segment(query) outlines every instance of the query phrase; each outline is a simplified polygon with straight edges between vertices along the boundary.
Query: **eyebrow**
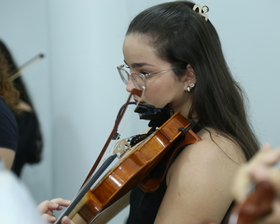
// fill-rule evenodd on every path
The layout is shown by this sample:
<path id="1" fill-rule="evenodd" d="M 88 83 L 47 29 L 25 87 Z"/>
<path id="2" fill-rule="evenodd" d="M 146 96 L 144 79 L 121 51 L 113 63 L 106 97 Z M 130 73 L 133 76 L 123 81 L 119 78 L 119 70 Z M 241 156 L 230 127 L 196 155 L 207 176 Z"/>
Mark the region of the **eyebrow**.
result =
<path id="1" fill-rule="evenodd" d="M 151 64 L 145 63 L 134 63 L 130 66 L 133 68 L 137 68 L 145 66 L 153 66 Z M 127 65 L 128 65 L 126 61 L 124 59 L 124 63 Z"/>

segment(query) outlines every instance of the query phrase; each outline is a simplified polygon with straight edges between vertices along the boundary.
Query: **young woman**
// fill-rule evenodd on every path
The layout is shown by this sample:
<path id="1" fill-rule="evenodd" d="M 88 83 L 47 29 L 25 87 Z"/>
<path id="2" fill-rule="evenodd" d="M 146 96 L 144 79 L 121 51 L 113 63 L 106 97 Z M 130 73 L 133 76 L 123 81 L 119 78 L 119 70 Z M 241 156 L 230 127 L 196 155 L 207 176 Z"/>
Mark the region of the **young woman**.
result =
<path id="1" fill-rule="evenodd" d="M 242 164 L 253 156 L 259 147 L 258 142 L 248 122 L 243 99 L 243 92 L 232 76 L 225 60 L 218 35 L 207 15 L 208 7 L 197 5 L 188 1 L 175 1 L 157 5 L 147 9 L 136 16 L 129 25 L 123 45 L 124 65 L 117 67 L 129 93 L 134 88 L 144 90 L 144 94 L 141 98 L 135 95 L 134 100 L 145 104 L 149 104 L 161 109 L 167 105 L 175 112 L 179 111 L 185 117 L 196 121 L 195 132 L 203 140 L 183 148 L 168 170 L 166 177 L 161 183 L 159 189 L 151 193 L 145 193 L 137 186 L 131 191 L 130 200 L 130 213 L 126 224 L 144 224 L 157 223 L 164 224 L 197 223 L 208 220 L 220 223 L 224 220 L 233 202 L 230 190 L 233 182 L 232 177 Z"/>

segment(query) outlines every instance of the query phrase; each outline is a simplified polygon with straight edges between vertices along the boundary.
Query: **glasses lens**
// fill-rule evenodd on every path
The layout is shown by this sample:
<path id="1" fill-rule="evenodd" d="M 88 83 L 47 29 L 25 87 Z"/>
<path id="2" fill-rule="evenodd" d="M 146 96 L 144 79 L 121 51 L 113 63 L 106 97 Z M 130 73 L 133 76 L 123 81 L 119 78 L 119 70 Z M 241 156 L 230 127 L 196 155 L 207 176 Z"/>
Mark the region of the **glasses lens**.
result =
<path id="1" fill-rule="evenodd" d="M 145 77 L 140 73 L 132 73 L 130 76 L 129 72 L 124 69 L 124 65 L 120 66 L 117 67 L 120 76 L 125 85 L 129 84 L 128 83 L 129 78 L 131 77 L 131 81 L 132 81 L 136 89 L 142 90 L 145 89 L 146 85 L 145 84 Z"/>
<path id="2" fill-rule="evenodd" d="M 144 77 L 142 77 L 142 74 L 138 73 L 132 73 L 131 76 L 131 78 L 135 87 L 137 88 L 135 89 L 143 90 L 145 87 L 146 86 L 145 83 Z"/>
<path id="3" fill-rule="evenodd" d="M 127 85 L 129 77 L 128 72 L 123 69 L 124 68 L 119 68 L 118 70 L 121 78 L 125 85 Z"/>

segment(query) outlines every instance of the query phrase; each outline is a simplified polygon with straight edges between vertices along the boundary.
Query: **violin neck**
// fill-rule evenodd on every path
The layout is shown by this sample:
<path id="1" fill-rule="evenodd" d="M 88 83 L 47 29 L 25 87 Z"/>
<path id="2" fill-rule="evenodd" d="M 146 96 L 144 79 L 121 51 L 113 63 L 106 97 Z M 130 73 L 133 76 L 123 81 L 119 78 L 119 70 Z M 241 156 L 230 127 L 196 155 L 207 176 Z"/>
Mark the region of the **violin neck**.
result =
<path id="1" fill-rule="evenodd" d="M 72 219 L 80 210 L 87 202 L 88 200 L 87 194 L 90 193 L 90 189 L 109 166 L 110 166 L 117 156 L 116 154 L 109 156 L 106 160 L 100 167 L 97 171 L 85 184 L 80 190 L 77 195 L 72 201 L 72 202 L 60 216 L 58 220 L 54 223 L 57 224 L 61 224 L 61 221 L 64 216 L 69 216 L 70 219 Z"/>

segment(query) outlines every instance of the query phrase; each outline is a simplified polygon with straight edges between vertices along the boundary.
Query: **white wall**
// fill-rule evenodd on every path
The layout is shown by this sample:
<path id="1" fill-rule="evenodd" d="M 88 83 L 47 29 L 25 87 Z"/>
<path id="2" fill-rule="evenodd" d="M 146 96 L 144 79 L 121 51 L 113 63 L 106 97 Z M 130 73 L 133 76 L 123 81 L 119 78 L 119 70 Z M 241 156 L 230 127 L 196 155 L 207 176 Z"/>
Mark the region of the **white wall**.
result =
<path id="1" fill-rule="evenodd" d="M 12 51 L 19 66 L 38 53 L 46 53 L 46 58 L 22 74 L 28 85 L 42 124 L 45 143 L 43 163 L 35 166 L 27 166 L 24 171 L 23 180 L 29 187 L 37 202 L 55 197 L 73 198 L 100 151 L 111 129 L 119 107 L 126 101 L 127 95 L 117 73 L 116 66 L 122 63 L 122 41 L 128 24 L 135 14 L 147 7 L 165 1 L 155 0 L 151 1 L 111 0 L 103 1 L 91 0 L 36 0 L 0 0 L 0 38 L 5 41 Z M 279 100 L 280 92 L 279 88 L 280 78 L 278 71 L 280 47 L 279 43 L 280 35 L 278 10 L 280 6 L 280 1 L 274 0 L 259 1 L 247 0 L 224 1 L 220 0 L 205 0 L 197 3 L 209 6 L 210 10 L 208 14 L 211 21 L 216 27 L 221 39 L 229 65 L 237 79 L 241 82 L 248 95 L 251 119 L 261 142 L 269 142 L 274 146 L 280 145 L 278 128 L 280 124 L 279 114 L 280 110 Z M 144 125 L 140 125 L 135 131 L 135 125 L 127 126 L 136 133 L 142 131 Z M 123 220 L 127 214 L 123 214 L 118 220 Z M 122 221 L 113 221 L 118 224 Z"/>

